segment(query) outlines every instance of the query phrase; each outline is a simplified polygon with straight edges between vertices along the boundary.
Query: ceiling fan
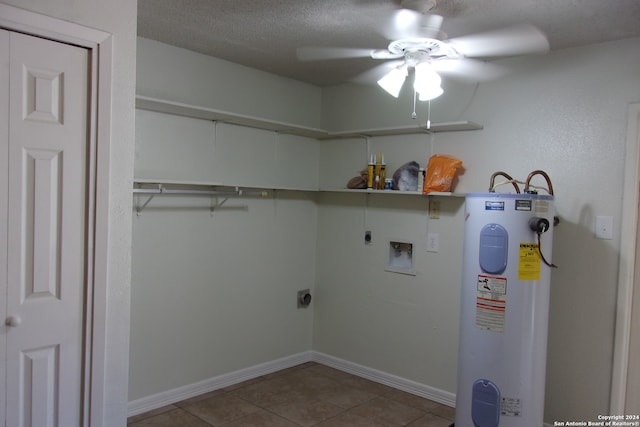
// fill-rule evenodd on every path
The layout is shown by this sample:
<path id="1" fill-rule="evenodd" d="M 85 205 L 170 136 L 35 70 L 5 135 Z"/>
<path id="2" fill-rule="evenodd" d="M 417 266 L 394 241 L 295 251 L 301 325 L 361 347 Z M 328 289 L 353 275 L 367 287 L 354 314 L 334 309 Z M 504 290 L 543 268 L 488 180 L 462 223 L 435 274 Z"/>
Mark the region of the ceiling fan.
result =
<path id="1" fill-rule="evenodd" d="M 390 41 L 386 49 L 370 49 L 323 47 L 302 47 L 297 49 L 298 59 L 306 61 L 367 57 L 386 61 L 355 79 L 357 81 L 366 81 L 375 76 L 378 84 L 390 94 L 397 98 L 408 76 L 413 75 L 414 89 L 420 100 L 430 100 L 442 94 L 440 74 L 476 81 L 487 80 L 502 75 L 502 67 L 475 58 L 490 58 L 548 52 L 549 44 L 545 35 L 533 25 L 521 25 L 465 36 L 448 39 L 441 29 L 443 18 L 439 15 L 426 13 L 435 7 L 435 0 L 397 0 L 401 8 L 393 13 L 390 20 L 380 31 L 385 38 Z"/>

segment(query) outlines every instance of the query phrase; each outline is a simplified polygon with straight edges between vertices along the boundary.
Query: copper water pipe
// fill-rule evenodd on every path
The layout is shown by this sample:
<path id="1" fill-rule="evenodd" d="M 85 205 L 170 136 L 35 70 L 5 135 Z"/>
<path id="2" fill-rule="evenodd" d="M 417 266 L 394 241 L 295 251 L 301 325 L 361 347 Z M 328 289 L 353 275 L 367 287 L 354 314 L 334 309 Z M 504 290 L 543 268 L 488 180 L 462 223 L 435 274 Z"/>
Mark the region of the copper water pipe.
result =
<path id="1" fill-rule="evenodd" d="M 516 194 L 520 194 L 520 190 L 513 178 L 508 174 L 506 172 L 500 171 L 496 171 L 498 172 L 493 173 L 490 179 L 490 185 L 489 192 L 495 192 L 494 188 L 494 184 L 496 176 L 500 175 L 505 177 L 506 178 L 512 183 L 516 190 Z"/>
<path id="2" fill-rule="evenodd" d="M 536 175 L 542 175 L 545 179 L 547 183 L 548 187 L 548 191 L 550 195 L 554 195 L 552 184 L 550 179 L 547 173 L 541 170 L 535 170 L 530 173 L 527 178 L 525 182 L 524 192 L 526 193 L 529 192 L 529 184 L 531 179 Z"/>

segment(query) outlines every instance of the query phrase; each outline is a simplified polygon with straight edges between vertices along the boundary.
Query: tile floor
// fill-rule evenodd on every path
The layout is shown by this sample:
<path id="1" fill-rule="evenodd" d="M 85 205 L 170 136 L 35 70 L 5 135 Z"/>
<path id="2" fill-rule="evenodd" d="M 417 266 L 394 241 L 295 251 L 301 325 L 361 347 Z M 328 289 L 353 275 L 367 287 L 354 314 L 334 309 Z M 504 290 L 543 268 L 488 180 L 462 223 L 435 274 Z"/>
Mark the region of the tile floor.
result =
<path id="1" fill-rule="evenodd" d="M 214 426 L 237 427 L 267 426 L 288 427 L 312 426 L 325 427 L 384 427 L 399 426 L 422 427 L 450 427 L 454 418 L 454 409 L 420 397 L 319 364 L 310 362 L 238 384 L 224 389 L 218 390 L 129 418 L 127 427 L 209 427 Z"/>

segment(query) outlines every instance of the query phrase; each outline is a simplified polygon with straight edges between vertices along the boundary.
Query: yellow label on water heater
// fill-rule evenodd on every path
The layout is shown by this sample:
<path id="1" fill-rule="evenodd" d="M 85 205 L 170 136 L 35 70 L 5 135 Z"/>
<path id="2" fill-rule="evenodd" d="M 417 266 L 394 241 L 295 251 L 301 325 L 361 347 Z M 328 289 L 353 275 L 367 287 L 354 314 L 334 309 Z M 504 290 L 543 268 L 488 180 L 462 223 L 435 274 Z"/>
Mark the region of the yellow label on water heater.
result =
<path id="1" fill-rule="evenodd" d="M 540 280 L 540 257 L 537 243 L 520 242 L 520 246 L 518 272 L 518 280 L 535 281 Z"/>

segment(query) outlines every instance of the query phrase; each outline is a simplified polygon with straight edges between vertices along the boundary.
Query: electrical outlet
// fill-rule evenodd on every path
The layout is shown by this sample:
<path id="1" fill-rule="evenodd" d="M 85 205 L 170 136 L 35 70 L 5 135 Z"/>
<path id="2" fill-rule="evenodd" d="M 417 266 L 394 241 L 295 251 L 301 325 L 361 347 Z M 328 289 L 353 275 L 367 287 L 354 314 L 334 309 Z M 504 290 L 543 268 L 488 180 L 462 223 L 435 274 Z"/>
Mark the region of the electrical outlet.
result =
<path id="1" fill-rule="evenodd" d="M 595 236 L 596 238 L 609 240 L 613 239 L 613 216 L 597 216 L 595 224 Z"/>

